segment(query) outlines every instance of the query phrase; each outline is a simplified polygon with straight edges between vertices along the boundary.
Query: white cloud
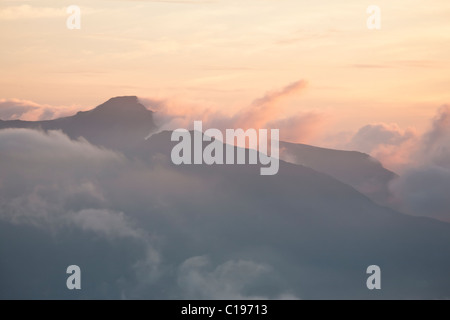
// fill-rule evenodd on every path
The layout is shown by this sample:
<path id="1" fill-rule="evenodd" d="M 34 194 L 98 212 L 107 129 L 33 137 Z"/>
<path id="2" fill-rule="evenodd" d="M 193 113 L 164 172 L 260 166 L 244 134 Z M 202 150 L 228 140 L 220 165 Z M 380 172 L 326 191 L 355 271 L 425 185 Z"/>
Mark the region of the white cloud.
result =
<path id="1" fill-rule="evenodd" d="M 130 237 L 138 239 L 143 238 L 143 232 L 134 226 L 130 219 L 121 212 L 116 212 L 103 209 L 85 209 L 70 215 L 70 220 L 74 222 L 78 226 L 84 230 L 88 230 L 111 237 Z"/>
<path id="2" fill-rule="evenodd" d="M 251 294 L 251 287 L 256 283 L 264 282 L 264 278 L 270 275 L 273 271 L 271 267 L 248 260 L 230 260 L 214 268 L 209 258 L 205 256 L 197 256 L 188 259 L 181 264 L 178 273 L 178 283 L 184 295 L 183 298 L 190 299 L 249 300 L 267 299 L 271 297 Z M 288 293 L 282 293 L 276 297 L 283 298 L 295 299 L 295 296 Z"/>

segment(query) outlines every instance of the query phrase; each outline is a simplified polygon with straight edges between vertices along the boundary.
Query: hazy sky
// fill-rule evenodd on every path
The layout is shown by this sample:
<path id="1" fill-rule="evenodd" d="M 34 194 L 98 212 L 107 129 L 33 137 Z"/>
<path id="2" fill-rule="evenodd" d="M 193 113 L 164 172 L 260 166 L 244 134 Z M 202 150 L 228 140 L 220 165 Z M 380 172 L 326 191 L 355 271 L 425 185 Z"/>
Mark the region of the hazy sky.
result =
<path id="1" fill-rule="evenodd" d="M 438 107 L 450 101 L 450 19 L 450 2 L 446 0 L 420 1 L 351 0 L 347 1 L 256 0 L 166 1 L 0 1 L 0 58 L 1 64 L 0 99 L 25 99 L 41 104 L 62 106 L 93 107 L 114 96 L 127 95 L 181 101 L 187 105 L 196 105 L 233 112 L 269 92 L 277 90 L 302 79 L 308 83 L 305 89 L 283 101 L 281 112 L 288 116 L 298 111 L 319 113 L 325 117 L 330 131 L 355 130 L 369 123 L 394 122 L 405 128 L 410 125 L 423 130 Z M 366 25 L 368 5 L 379 5 L 382 15 L 381 30 L 369 30 Z M 66 26 L 68 5 L 78 5 L 81 9 L 81 30 L 69 30 Z"/>

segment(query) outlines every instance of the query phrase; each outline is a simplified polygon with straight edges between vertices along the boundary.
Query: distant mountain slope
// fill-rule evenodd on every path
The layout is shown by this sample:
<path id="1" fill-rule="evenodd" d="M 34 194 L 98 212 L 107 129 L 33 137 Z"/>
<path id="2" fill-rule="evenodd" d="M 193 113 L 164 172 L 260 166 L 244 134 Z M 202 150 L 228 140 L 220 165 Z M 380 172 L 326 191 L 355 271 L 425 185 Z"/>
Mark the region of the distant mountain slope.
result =
<path id="1" fill-rule="evenodd" d="M 73 139 L 83 137 L 90 142 L 96 145 L 116 150 L 126 151 L 134 148 L 136 144 L 147 136 L 157 128 L 153 119 L 153 112 L 147 109 L 141 104 L 135 96 L 125 96 L 112 98 L 106 102 L 89 111 L 79 112 L 76 115 L 53 120 L 39 121 L 22 121 L 18 120 L 4 121 L 0 121 L 0 129 L 5 128 L 29 128 L 47 130 L 61 130 Z"/>
<path id="2" fill-rule="evenodd" d="M 384 168 L 380 162 L 366 154 L 360 152 L 336 150 L 321 148 L 303 144 L 296 144 L 281 141 L 280 146 L 281 152 L 280 157 L 284 160 L 296 164 L 300 164 L 314 169 L 320 172 L 326 173 L 347 184 L 350 185 L 376 202 L 383 205 L 389 205 L 390 193 L 388 187 L 390 181 L 396 177 L 396 174 Z"/>

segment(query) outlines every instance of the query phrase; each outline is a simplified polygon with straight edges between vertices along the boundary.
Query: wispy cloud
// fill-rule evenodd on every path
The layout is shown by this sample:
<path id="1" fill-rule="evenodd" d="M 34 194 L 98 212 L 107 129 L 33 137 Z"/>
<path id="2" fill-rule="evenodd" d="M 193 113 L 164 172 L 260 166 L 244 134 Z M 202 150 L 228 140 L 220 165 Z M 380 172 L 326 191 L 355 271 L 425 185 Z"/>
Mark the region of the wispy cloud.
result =
<path id="1" fill-rule="evenodd" d="M 196 103 L 168 98 L 140 98 L 141 101 L 151 109 L 157 111 L 156 115 L 156 121 L 165 129 L 173 130 L 179 128 L 192 128 L 193 121 L 198 120 L 203 120 L 205 127 L 211 127 L 223 130 L 230 128 L 239 128 L 246 129 L 253 128 L 258 129 L 262 128 L 275 129 L 280 129 L 281 139 L 292 142 L 306 142 L 320 132 L 326 122 L 327 117 L 322 113 L 308 111 L 308 109 L 297 111 L 293 114 L 286 115 L 284 101 L 301 94 L 307 88 L 307 82 L 304 80 L 299 80 L 287 85 L 281 89 L 268 92 L 248 105 L 238 109 L 234 113 L 230 114 L 223 111 L 218 111 L 208 105 L 207 102 Z"/>
<path id="2" fill-rule="evenodd" d="M 57 106 L 46 104 L 40 104 L 32 101 L 13 98 L 11 99 L 0 99 L 0 120 L 16 120 L 16 119 L 32 121 L 41 120 L 48 120 L 73 115 L 78 111 L 85 110 L 88 108 L 74 105 L 70 106 Z"/>

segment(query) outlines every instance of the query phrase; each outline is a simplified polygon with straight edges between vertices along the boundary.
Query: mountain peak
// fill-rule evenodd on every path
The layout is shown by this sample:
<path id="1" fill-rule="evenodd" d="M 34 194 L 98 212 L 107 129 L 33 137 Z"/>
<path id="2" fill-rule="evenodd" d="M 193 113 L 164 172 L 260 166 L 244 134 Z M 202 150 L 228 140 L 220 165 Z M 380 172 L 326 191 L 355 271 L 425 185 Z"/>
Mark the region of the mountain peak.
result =
<path id="1" fill-rule="evenodd" d="M 113 97 L 104 103 L 139 103 L 138 98 L 137 96 L 116 96 L 118 97 Z"/>
<path id="2" fill-rule="evenodd" d="M 102 111 L 124 112 L 128 113 L 134 111 L 140 112 L 145 111 L 150 111 L 143 106 L 138 100 L 137 96 L 117 96 L 119 97 L 114 97 L 105 102 L 91 111 L 97 112 Z"/>

